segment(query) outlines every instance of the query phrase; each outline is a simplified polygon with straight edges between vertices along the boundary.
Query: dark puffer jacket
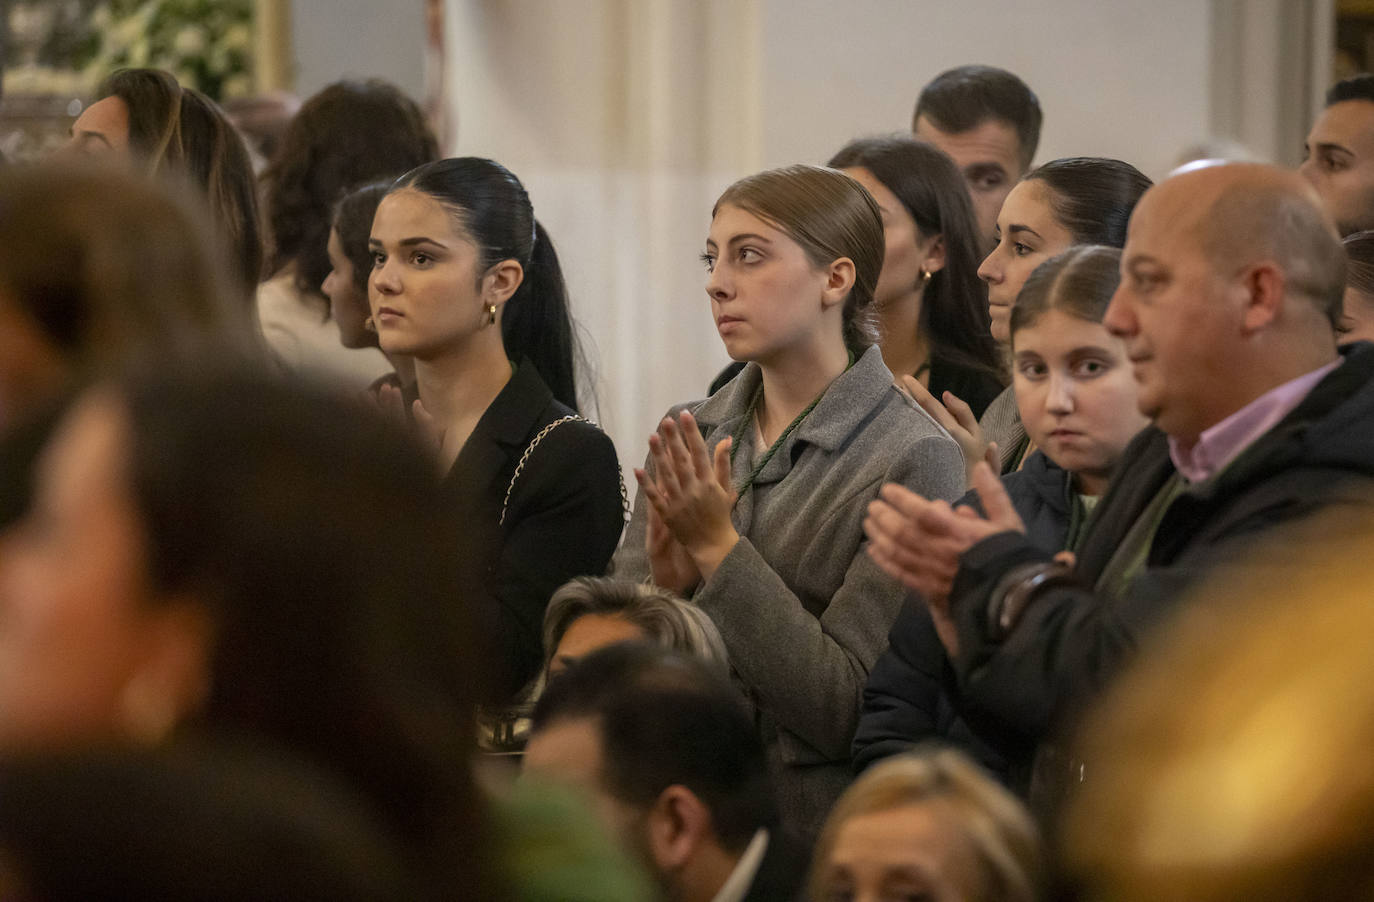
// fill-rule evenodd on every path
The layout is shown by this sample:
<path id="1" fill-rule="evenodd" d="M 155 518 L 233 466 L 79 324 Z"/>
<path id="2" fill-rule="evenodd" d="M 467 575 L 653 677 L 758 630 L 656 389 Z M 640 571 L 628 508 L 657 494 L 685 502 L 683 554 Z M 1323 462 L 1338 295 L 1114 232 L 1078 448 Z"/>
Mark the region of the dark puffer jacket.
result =
<path id="1" fill-rule="evenodd" d="M 1000 578 L 1022 563 L 1048 560 L 1051 555 L 1024 536 L 1008 533 L 991 537 L 965 552 L 951 597 L 962 652 L 954 663 L 962 714 L 982 739 L 1016 760 L 1064 729 L 1133 655 L 1143 637 L 1173 610 L 1186 588 L 1212 569 L 1239 561 L 1261 538 L 1333 505 L 1367 505 L 1374 486 L 1374 344 L 1358 343 L 1342 347 L 1344 363 L 1326 376 L 1292 412 L 1210 481 L 1186 488 L 1168 506 L 1156 532 L 1143 571 L 1120 596 L 1101 595 L 1093 588 L 1136 520 L 1175 472 L 1164 433 L 1151 426 L 1133 440 L 1081 543 L 1073 583 L 1041 586 L 1005 642 L 989 634 L 989 610 Z"/>
<path id="2" fill-rule="evenodd" d="M 957 687 L 944 651 L 923 601 L 910 597 L 889 634 L 889 647 L 875 665 L 864 688 L 861 716 L 852 745 L 853 767 L 859 772 L 876 761 L 926 742 L 942 742 L 963 750 L 1015 790 L 1025 791 L 1029 777 L 1031 759 L 1025 751 L 1009 756 L 978 739 L 958 715 Z M 1081 520 L 1081 504 L 1074 494 L 1070 475 L 1038 450 L 1028 458 L 1021 470 L 1003 476 L 1003 484 L 1027 528 L 1027 538 L 1036 547 L 1051 554 L 1069 546 L 1070 534 Z M 958 503 L 979 507 L 975 492 L 971 492 Z"/>

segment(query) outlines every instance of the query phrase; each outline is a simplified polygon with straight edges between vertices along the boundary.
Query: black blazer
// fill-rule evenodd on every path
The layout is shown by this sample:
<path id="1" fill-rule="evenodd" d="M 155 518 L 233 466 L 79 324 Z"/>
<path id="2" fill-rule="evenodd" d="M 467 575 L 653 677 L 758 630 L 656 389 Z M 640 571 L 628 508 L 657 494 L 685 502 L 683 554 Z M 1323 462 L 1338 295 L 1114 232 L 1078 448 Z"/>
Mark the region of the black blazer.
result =
<path id="1" fill-rule="evenodd" d="M 468 539 L 460 552 L 461 594 L 473 613 L 486 676 L 485 697 L 494 704 L 511 700 L 538 669 L 542 659 L 541 634 L 544 611 L 551 593 L 571 577 L 604 574 L 625 524 L 618 458 L 611 440 L 597 426 L 581 421 L 565 422 L 552 429 L 532 451 L 513 486 L 511 482 L 518 464 L 541 429 L 573 412 L 555 399 L 531 363 L 524 361 L 484 413 L 456 459 L 443 484 Z"/>

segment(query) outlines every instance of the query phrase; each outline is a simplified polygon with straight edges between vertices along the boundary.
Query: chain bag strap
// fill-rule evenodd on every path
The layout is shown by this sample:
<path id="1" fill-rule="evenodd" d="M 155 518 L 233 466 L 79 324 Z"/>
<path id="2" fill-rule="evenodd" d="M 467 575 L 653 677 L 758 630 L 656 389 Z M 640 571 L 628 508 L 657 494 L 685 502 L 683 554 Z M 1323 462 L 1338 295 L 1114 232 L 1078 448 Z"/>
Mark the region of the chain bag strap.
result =
<path id="1" fill-rule="evenodd" d="M 506 491 L 498 524 L 503 526 L 510 500 L 518 479 L 534 451 L 546 436 L 559 426 L 568 422 L 582 422 L 600 429 L 596 423 L 579 415 L 573 414 L 557 419 L 544 426 L 534 437 L 524 451 L 513 473 Z M 630 515 L 629 501 L 622 470 L 617 461 L 617 470 L 622 507 L 622 516 L 627 522 Z"/>

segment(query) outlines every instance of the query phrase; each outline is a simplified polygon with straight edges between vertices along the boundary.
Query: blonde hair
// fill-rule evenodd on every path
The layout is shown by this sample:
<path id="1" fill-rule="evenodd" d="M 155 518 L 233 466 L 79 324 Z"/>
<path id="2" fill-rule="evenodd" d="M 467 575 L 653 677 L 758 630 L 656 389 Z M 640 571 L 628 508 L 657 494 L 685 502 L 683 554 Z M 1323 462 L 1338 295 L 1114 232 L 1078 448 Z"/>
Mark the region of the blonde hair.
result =
<path id="1" fill-rule="evenodd" d="M 879 340 L 872 306 L 885 251 L 885 240 L 880 211 L 871 196 L 858 182 L 838 170 L 807 165 L 795 165 L 758 173 L 735 182 L 720 196 L 712 210 L 713 218 L 723 205 L 735 206 L 775 226 L 799 244 L 813 265 L 822 268 L 841 258 L 849 258 L 855 266 L 855 282 L 843 306 L 844 342 L 856 355 Z"/>
<path id="2" fill-rule="evenodd" d="M 1262 547 L 1245 565 L 1221 571 L 1184 604 L 1183 614 L 1158 636 L 1088 725 L 1079 752 L 1087 767 L 1085 783 L 1065 822 L 1066 861 L 1072 877 L 1094 897 L 1118 900 L 1301 900 L 1374 897 L 1374 772 L 1366 760 L 1374 741 L 1374 661 L 1369 637 L 1374 631 L 1374 607 L 1370 595 L 1374 518 L 1352 519 L 1349 510 L 1327 516 Z"/>
<path id="3" fill-rule="evenodd" d="M 1041 876 L 1041 848 L 1037 829 L 1020 802 L 960 753 L 948 748 L 932 748 L 888 758 L 872 766 L 851 785 L 832 809 L 821 832 L 812 861 L 809 896 L 814 900 L 824 899 L 826 872 L 841 828 L 853 817 L 939 801 L 953 814 L 978 863 L 983 891 L 979 898 L 991 902 L 1031 902 L 1038 898 Z"/>

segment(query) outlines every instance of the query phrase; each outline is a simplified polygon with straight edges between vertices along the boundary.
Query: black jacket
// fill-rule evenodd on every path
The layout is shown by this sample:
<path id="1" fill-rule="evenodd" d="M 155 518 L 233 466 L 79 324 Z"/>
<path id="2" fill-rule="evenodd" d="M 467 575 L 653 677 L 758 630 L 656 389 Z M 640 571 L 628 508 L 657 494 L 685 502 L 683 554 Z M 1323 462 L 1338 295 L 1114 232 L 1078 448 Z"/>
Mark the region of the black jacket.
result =
<path id="1" fill-rule="evenodd" d="M 962 652 L 955 663 L 963 715 L 982 737 L 1013 759 L 1033 750 L 1074 717 L 1131 656 L 1143 636 L 1174 608 L 1183 591 L 1202 574 L 1221 565 L 1240 560 L 1260 536 L 1335 504 L 1368 504 L 1366 493 L 1374 488 L 1374 345 L 1358 343 L 1342 348 L 1345 363 L 1326 376 L 1293 411 L 1214 478 L 1184 491 L 1171 502 L 1156 532 L 1144 570 L 1120 597 L 1102 597 L 1092 589 L 1134 522 L 1174 472 L 1165 435 L 1153 426 L 1140 434 L 1123 453 L 1123 465 L 1096 510 L 1079 550 L 1073 585 L 1046 585 L 1035 595 L 1005 643 L 989 636 L 987 614 L 997 582 L 1012 568 L 1025 562 L 1047 560 L 1049 555 L 1018 534 L 993 535 L 964 554 L 951 598 Z"/>
<path id="2" fill-rule="evenodd" d="M 880 759 L 933 740 L 960 748 L 1014 789 L 1024 790 L 1029 782 L 1030 758 L 1012 760 L 978 738 L 959 717 L 956 682 L 924 602 L 910 597 L 889 634 L 889 646 L 872 669 L 863 692 L 863 704 L 852 747 L 853 765 L 857 773 Z M 1052 554 L 1066 547 L 1075 501 L 1070 475 L 1039 451 L 1029 457 L 1022 469 L 1001 478 L 1027 529 L 1027 537 L 1035 547 Z M 975 492 L 971 492 L 958 503 L 978 506 Z"/>
<path id="3" fill-rule="evenodd" d="M 524 361 L 484 413 L 456 459 L 444 483 L 469 540 L 461 550 L 462 594 L 477 622 L 488 701 L 508 702 L 537 671 L 542 660 L 541 632 L 544 612 L 551 593 L 572 576 L 603 575 L 619 540 L 625 520 L 617 455 L 611 441 L 598 427 L 582 421 L 564 422 L 550 431 L 529 456 L 512 488 L 511 482 L 518 463 L 542 428 L 573 412 L 556 401 L 532 365 Z"/>

